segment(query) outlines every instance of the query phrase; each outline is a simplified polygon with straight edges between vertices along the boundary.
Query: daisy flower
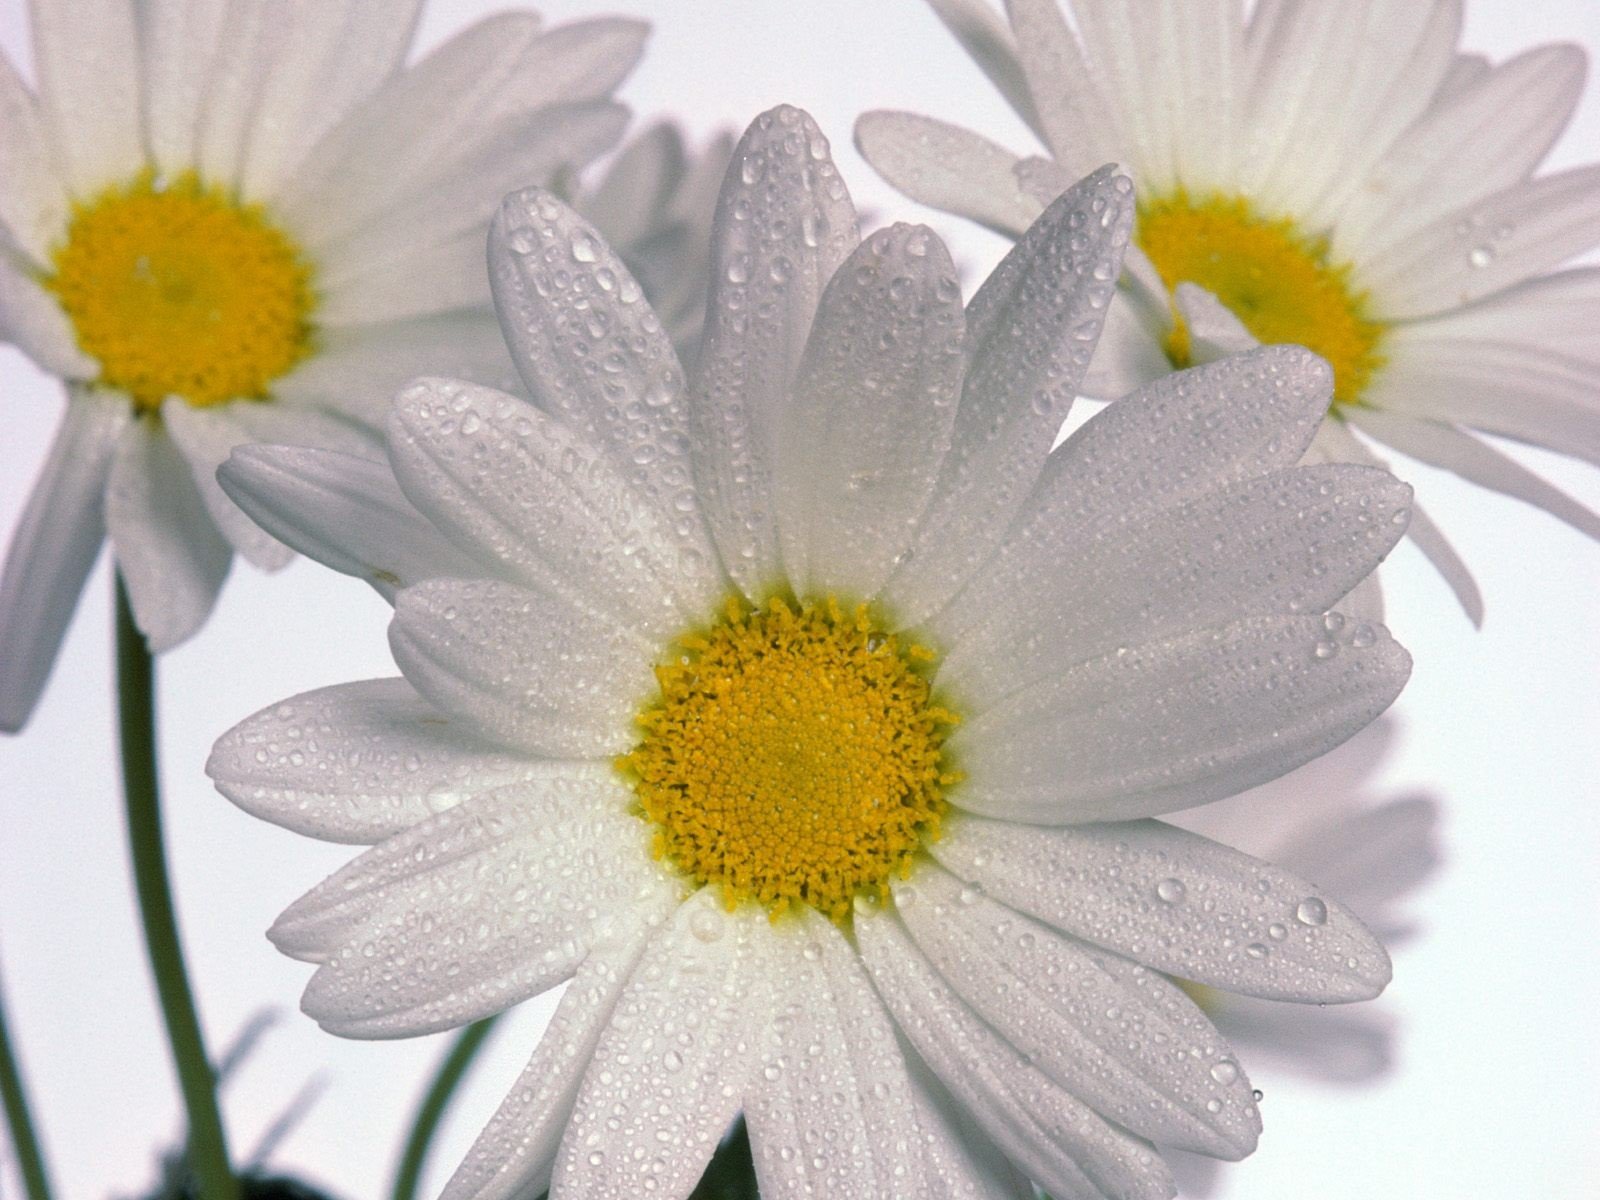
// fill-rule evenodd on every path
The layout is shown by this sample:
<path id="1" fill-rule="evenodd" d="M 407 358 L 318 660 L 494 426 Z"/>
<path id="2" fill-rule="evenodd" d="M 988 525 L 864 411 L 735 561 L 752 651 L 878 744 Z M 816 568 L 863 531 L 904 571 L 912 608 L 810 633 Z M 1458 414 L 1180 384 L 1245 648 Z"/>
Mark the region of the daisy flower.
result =
<path id="1" fill-rule="evenodd" d="M 589 220 L 627 266 L 669 334 L 682 362 L 694 361 L 705 314 L 707 266 L 710 252 L 709 235 L 715 200 L 735 142 L 732 133 L 718 133 L 697 153 L 687 147 L 680 129 L 665 120 L 645 130 L 626 145 L 594 186 L 580 191 L 573 206 Z"/>
<path id="2" fill-rule="evenodd" d="M 11 544 L 0 592 L 0 729 L 19 729 L 41 693 L 85 577 L 108 535 L 142 632 L 157 652 L 179 644 L 204 622 L 236 551 L 263 568 L 282 566 L 291 553 L 250 522 L 216 486 L 215 471 L 234 445 L 261 440 L 353 448 L 372 438 L 395 386 L 424 370 L 510 385 L 514 377 L 494 320 L 481 256 L 485 230 L 498 196 L 592 159 L 619 138 L 627 113 L 607 97 L 639 55 L 645 27 L 620 19 L 577 23 L 542 32 L 534 15 L 508 12 L 471 27 L 412 67 L 405 66 L 419 0 L 338 0 L 287 6 L 248 0 L 42 0 L 32 7 L 37 96 L 0 57 L 0 333 L 67 386 L 61 428 Z"/>
<path id="3" fill-rule="evenodd" d="M 1438 804 L 1432 796 L 1415 792 L 1387 796 L 1374 792 L 1373 780 L 1392 752 L 1399 729 L 1387 715 L 1335 750 L 1285 777 L 1232 798 L 1178 815 L 1176 825 L 1279 864 L 1342 899 L 1390 950 L 1414 936 L 1415 926 L 1402 910 L 1402 903 L 1433 875 L 1441 859 L 1437 842 Z M 1253 1064 L 1336 1085 L 1368 1084 L 1388 1072 L 1394 1060 L 1396 1032 L 1393 1020 L 1377 1006 L 1338 1012 L 1238 996 L 1184 981 L 1183 985 L 1227 1039 Z M 1175 1151 L 1168 1156 L 1184 1195 L 1210 1195 L 1219 1174 L 1216 1160 Z"/>
<path id="4" fill-rule="evenodd" d="M 1202 1013 L 1165 975 L 1274 998 L 1336 1002 L 1374 996 L 1390 975 L 1385 951 L 1344 907 L 1282 870 L 1149 818 L 1261 783 L 1341 742 L 1392 702 L 1410 665 L 1386 631 L 1327 612 L 1402 536 L 1410 490 L 1370 467 L 1298 466 L 1332 387 L 1325 365 L 1300 348 L 1273 348 L 1166 379 L 1098 415 L 1052 453 L 1110 300 L 1133 217 L 1129 182 L 1102 170 L 1056 200 L 967 305 L 944 244 L 927 228 L 899 224 L 858 240 L 855 211 L 822 135 L 805 113 L 782 107 L 757 118 L 736 149 L 716 207 L 709 314 L 699 362 L 688 377 L 634 279 L 584 219 L 537 189 L 508 198 L 490 231 L 491 274 L 503 325 L 533 403 L 459 380 L 418 380 L 395 399 L 385 467 L 349 472 L 336 452 L 275 447 L 239 449 L 221 472 L 229 492 L 304 551 L 369 580 L 395 599 L 390 642 L 403 677 L 331 687 L 271 707 L 221 738 L 207 768 L 223 793 L 249 812 L 308 835 L 373 847 L 288 909 L 269 933 L 281 951 L 318 965 L 302 1006 L 331 1032 L 376 1039 L 458 1027 L 571 980 L 533 1060 L 445 1190 L 448 1198 L 685 1196 L 742 1109 L 764 1197 L 1031 1197 L 1030 1178 L 1058 1197 L 1168 1197 L 1173 1185 L 1154 1142 L 1234 1159 L 1253 1149 L 1259 1118 L 1244 1071 Z"/>
<path id="5" fill-rule="evenodd" d="M 1263 343 L 1301 343 L 1334 367 L 1334 398 L 1313 449 L 1313 461 L 1378 463 L 1371 441 L 1547 510 L 1597 539 L 1600 518 L 1476 435 L 1499 434 L 1600 463 L 1600 268 L 1554 269 L 1600 242 L 1600 164 L 1541 176 L 1534 173 L 1573 112 L 1586 70 L 1581 49 L 1544 45 L 1498 66 L 1458 51 L 1462 0 L 1281 0 L 1256 4 L 1247 19 L 1242 1 L 1064 0 L 1008 0 L 1009 25 L 983 0 L 932 0 L 933 6 L 1047 147 L 1048 156 L 1022 159 L 976 134 L 924 117 L 886 111 L 864 115 L 856 129 L 860 150 L 889 181 L 914 198 L 1015 235 L 1071 180 L 1106 161 L 1121 163 L 1139 186 L 1139 212 L 1117 304 L 1086 390 L 1107 399 L 1177 368 Z M 1470 573 L 1435 526 L 1417 510 L 1409 530 L 1476 624 L 1483 605 Z"/>

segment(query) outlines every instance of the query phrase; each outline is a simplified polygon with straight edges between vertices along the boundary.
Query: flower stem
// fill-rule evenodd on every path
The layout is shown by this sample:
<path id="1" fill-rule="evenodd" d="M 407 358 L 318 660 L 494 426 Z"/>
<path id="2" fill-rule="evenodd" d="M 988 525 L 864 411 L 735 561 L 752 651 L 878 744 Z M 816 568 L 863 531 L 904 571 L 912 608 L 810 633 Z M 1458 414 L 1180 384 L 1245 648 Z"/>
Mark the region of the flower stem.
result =
<path id="1" fill-rule="evenodd" d="M 51 1200 L 51 1190 L 47 1173 L 30 1112 L 20 1067 L 13 1051 L 2 998 L 0 998 L 0 1091 L 20 1172 L 29 1200 Z"/>
<path id="2" fill-rule="evenodd" d="M 215 1074 L 204 1045 L 180 945 L 163 843 L 155 745 L 154 665 L 145 639 L 135 624 L 125 585 L 119 572 L 116 579 L 116 653 L 122 768 L 132 867 L 147 948 L 188 1118 L 187 1162 L 201 1200 L 238 1200 L 238 1185 L 229 1164 L 226 1141 L 217 1102 Z"/>
<path id="3" fill-rule="evenodd" d="M 417 1111 L 397 1169 L 391 1193 L 392 1200 L 414 1200 L 433 1137 L 453 1095 L 498 1018 L 491 1016 L 467 1026 L 459 1033 L 442 1062 Z"/>

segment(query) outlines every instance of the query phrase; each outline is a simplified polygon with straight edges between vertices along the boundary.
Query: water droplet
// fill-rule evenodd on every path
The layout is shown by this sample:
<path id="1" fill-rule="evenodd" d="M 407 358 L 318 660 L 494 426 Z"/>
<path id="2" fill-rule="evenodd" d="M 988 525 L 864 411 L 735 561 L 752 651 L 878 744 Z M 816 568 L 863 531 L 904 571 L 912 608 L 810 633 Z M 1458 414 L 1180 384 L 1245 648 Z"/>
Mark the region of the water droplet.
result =
<path id="1" fill-rule="evenodd" d="M 1261 943 L 1251 943 L 1245 947 L 1245 952 L 1247 956 L 1255 960 L 1261 960 L 1266 958 L 1270 952 L 1268 947 Z"/>
<path id="2" fill-rule="evenodd" d="M 1320 899 L 1316 897 L 1308 897 L 1298 904 L 1295 911 L 1295 917 L 1300 923 L 1310 926 L 1321 926 L 1326 922 L 1328 914 L 1326 904 Z"/>
<path id="3" fill-rule="evenodd" d="M 1162 902 L 1171 905 L 1175 905 L 1182 902 L 1186 895 L 1186 887 L 1181 880 L 1174 878 L 1167 878 L 1159 882 L 1156 887 L 1156 895 Z"/>
<path id="4" fill-rule="evenodd" d="M 1495 260 L 1495 250 L 1491 245 L 1481 244 L 1471 250 L 1468 257 L 1470 265 L 1477 270 L 1487 267 Z"/>
<path id="5" fill-rule="evenodd" d="M 690 921 L 690 931 L 695 938 L 706 943 L 717 941 L 723 935 L 725 924 L 723 916 L 714 910 L 707 908 L 694 914 Z"/>
<path id="6" fill-rule="evenodd" d="M 595 238 L 586 232 L 578 231 L 571 238 L 571 250 L 574 260 L 583 263 L 591 263 L 596 261 L 599 256 L 599 248 Z"/>
<path id="7" fill-rule="evenodd" d="M 1239 1070 L 1237 1064 L 1229 1059 L 1222 1059 L 1212 1066 L 1210 1072 L 1211 1076 L 1217 1083 L 1225 1085 L 1233 1083 L 1239 1077 Z"/>

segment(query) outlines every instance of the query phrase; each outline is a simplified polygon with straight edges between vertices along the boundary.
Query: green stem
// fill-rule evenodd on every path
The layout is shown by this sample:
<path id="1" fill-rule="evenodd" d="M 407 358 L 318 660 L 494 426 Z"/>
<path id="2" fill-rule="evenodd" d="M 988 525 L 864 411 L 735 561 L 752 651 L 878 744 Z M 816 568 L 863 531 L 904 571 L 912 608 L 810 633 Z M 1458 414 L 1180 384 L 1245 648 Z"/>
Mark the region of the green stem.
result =
<path id="1" fill-rule="evenodd" d="M 122 576 L 116 578 L 116 653 L 122 768 L 132 867 L 147 948 L 188 1118 L 187 1162 L 201 1200 L 238 1200 L 237 1182 L 230 1167 L 223 1127 L 217 1103 L 215 1073 L 206 1052 L 180 944 L 163 843 L 155 745 L 154 665 L 144 638 L 136 626 Z"/>
<path id="2" fill-rule="evenodd" d="M 417 1111 L 397 1169 L 391 1193 L 392 1200 L 414 1200 L 434 1135 L 454 1093 L 498 1018 L 493 1015 L 461 1029 L 442 1062 Z"/>
<path id="3" fill-rule="evenodd" d="M 48 1176 L 30 1112 L 21 1071 L 11 1044 L 3 1001 L 0 996 L 0 1091 L 20 1171 L 29 1200 L 51 1200 L 51 1190 Z"/>

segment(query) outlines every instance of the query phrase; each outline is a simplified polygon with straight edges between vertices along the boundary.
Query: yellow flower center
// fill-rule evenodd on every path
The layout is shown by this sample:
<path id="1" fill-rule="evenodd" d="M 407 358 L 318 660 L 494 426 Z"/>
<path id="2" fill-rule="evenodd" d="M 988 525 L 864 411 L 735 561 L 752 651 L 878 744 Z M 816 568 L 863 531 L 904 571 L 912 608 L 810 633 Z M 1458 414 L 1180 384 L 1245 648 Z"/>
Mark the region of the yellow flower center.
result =
<path id="1" fill-rule="evenodd" d="M 1170 291 L 1186 281 L 1211 291 L 1262 344 L 1290 343 L 1305 346 L 1329 361 L 1335 376 L 1334 403 L 1356 403 L 1384 359 L 1380 349 L 1386 326 L 1368 315 L 1368 296 L 1352 286 L 1349 265 L 1330 261 L 1328 241 L 1305 234 L 1289 219 L 1263 217 L 1245 199 L 1217 196 L 1196 200 L 1182 191 L 1141 206 L 1136 237 Z M 1176 322 L 1166 346 L 1169 357 L 1179 368 L 1191 365 L 1191 331 L 1175 311 Z"/>
<path id="2" fill-rule="evenodd" d="M 957 716 L 933 702 L 928 676 L 934 653 L 885 631 L 866 604 L 849 611 L 831 599 L 794 606 L 777 599 L 754 611 L 730 598 L 720 621 L 678 639 L 682 655 L 657 669 L 660 693 L 638 716 L 644 739 L 617 763 L 634 786 L 643 816 L 657 826 L 653 850 L 697 884 L 718 886 L 729 909 L 749 900 L 766 907 L 775 918 L 791 905 L 807 904 L 841 921 L 858 895 L 887 899 L 889 880 L 907 873 L 922 840 L 936 838 L 946 806 L 943 791 L 958 780 L 941 748 Z"/>
<path id="3" fill-rule="evenodd" d="M 269 385 L 311 351 L 312 273 L 295 244 L 254 205 L 239 205 L 220 189 L 208 188 L 191 172 L 162 185 L 148 173 L 75 207 L 64 241 L 53 252 L 53 273 L 42 280 L 71 319 L 80 348 L 100 364 L 102 384 L 128 393 L 141 411 L 155 411 L 168 395 L 198 406 L 214 405 L 238 398 L 266 399 Z"/>

